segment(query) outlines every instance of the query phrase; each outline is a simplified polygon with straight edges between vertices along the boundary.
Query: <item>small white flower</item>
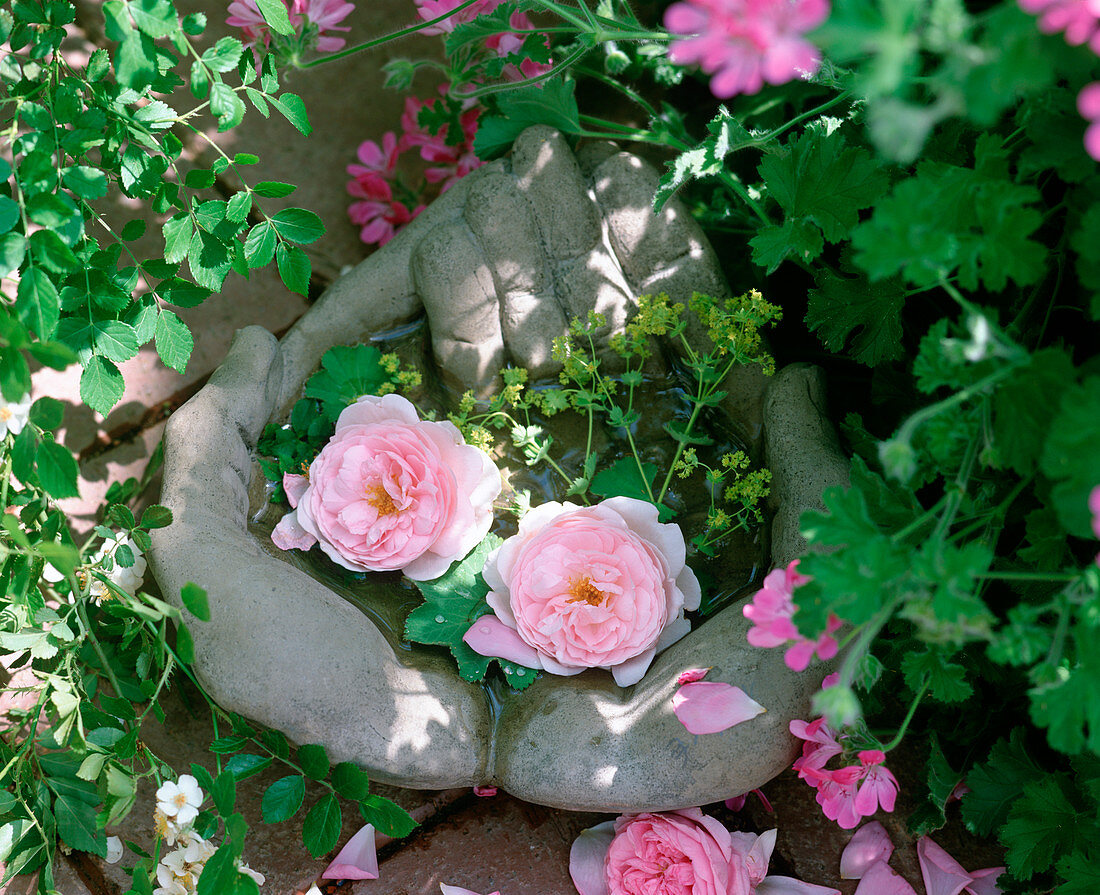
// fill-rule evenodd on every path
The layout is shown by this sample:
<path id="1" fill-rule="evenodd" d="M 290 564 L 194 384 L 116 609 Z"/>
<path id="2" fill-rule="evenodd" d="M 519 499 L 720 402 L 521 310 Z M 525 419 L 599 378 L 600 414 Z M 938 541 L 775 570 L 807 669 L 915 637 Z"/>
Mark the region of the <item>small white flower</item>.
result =
<path id="1" fill-rule="evenodd" d="M 114 864 L 119 862 L 123 856 L 124 848 L 119 836 L 109 836 L 106 840 L 106 857 L 105 859 L 108 864 Z"/>
<path id="2" fill-rule="evenodd" d="M 111 571 L 103 571 L 107 578 L 120 589 L 131 595 L 135 595 L 143 582 L 147 567 L 147 561 L 142 552 L 129 536 L 120 533 L 113 538 L 106 540 L 91 560 L 96 564 L 108 556 L 112 557 L 113 565 Z M 104 582 L 93 576 L 90 586 L 90 594 L 97 599 L 109 598 L 111 592 Z M 123 546 L 128 547 L 134 556 L 132 566 L 124 567 L 118 562 L 117 550 Z"/>
<path id="3" fill-rule="evenodd" d="M 10 433 L 17 436 L 28 422 L 30 406 L 33 403 L 29 394 L 18 402 L 7 402 L 0 396 L 0 439 Z"/>
<path id="4" fill-rule="evenodd" d="M 240 872 L 254 880 L 258 885 L 262 886 L 265 882 L 265 876 L 261 873 L 252 869 L 245 863 L 238 861 L 237 867 Z"/>
<path id="5" fill-rule="evenodd" d="M 988 319 L 981 315 L 973 315 L 968 318 L 967 323 L 972 340 L 963 348 L 963 353 L 967 360 L 976 363 L 984 359 L 987 355 L 992 339 L 992 334 Z"/>
<path id="6" fill-rule="evenodd" d="M 156 791 L 157 807 L 166 818 L 181 827 L 191 824 L 196 818 L 204 796 L 193 775 L 180 775 L 178 784 L 171 781 L 166 782 Z"/>

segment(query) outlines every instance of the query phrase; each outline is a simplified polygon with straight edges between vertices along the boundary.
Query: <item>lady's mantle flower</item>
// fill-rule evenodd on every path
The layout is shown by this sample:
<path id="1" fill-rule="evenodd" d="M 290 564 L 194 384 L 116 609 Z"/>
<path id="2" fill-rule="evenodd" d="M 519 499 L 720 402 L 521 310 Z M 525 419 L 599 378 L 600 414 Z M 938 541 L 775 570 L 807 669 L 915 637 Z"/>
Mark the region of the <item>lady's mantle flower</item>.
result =
<path id="1" fill-rule="evenodd" d="M 782 84 L 800 75 L 807 76 L 815 73 L 820 63 L 819 50 L 804 38 L 805 33 L 821 24 L 829 13 L 829 0 L 688 0 L 670 5 L 665 15 L 665 26 L 674 34 L 682 37 L 670 44 L 669 58 L 677 64 L 696 64 L 712 76 L 711 91 L 721 98 L 758 92 L 765 83 Z"/>
<path id="2" fill-rule="evenodd" d="M 1048 34 L 1063 32 L 1067 43 L 1074 46 L 1086 44 L 1096 53 L 1100 55 L 1100 0 L 1019 0 L 1019 7 L 1028 13 L 1039 16 L 1038 26 L 1040 31 Z"/>
<path id="3" fill-rule="evenodd" d="M 793 590 L 811 579 L 797 572 L 797 558 L 784 569 L 775 569 L 765 577 L 763 586 L 743 609 L 743 613 L 754 625 L 747 634 L 747 640 L 752 646 L 769 648 L 794 642 L 785 653 L 785 662 L 792 670 L 800 672 L 806 669 L 815 653 L 823 661 L 833 658 L 838 650 L 838 644 L 833 635 L 843 624 L 833 613 L 828 618 L 826 631 L 814 642 L 803 636 L 793 622 L 794 611 Z"/>
<path id="4" fill-rule="evenodd" d="M 32 401 L 29 394 L 18 402 L 9 402 L 0 398 L 0 438 L 4 438 L 7 434 L 18 435 L 27 424 Z"/>
<path id="5" fill-rule="evenodd" d="M 166 781 L 156 792 L 157 808 L 169 821 L 182 828 L 192 823 L 197 816 L 204 797 L 195 777 L 185 774 L 179 777 L 178 782 Z"/>
<path id="6" fill-rule="evenodd" d="M 1089 84 L 1080 91 L 1077 100 L 1078 111 L 1089 124 L 1084 135 L 1084 144 L 1089 156 L 1100 162 L 1100 81 Z"/>

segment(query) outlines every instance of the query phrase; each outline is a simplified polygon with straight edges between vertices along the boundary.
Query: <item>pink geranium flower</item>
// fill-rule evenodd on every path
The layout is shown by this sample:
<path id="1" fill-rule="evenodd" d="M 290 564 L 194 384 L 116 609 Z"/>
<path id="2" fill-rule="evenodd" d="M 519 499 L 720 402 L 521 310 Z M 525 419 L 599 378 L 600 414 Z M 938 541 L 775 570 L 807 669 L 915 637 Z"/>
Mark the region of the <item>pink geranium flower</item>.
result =
<path id="1" fill-rule="evenodd" d="M 793 592 L 795 588 L 811 580 L 797 572 L 799 560 L 795 559 L 785 569 L 775 569 L 765 577 L 762 588 L 755 594 L 752 601 L 743 607 L 743 615 L 754 623 L 745 637 L 751 645 L 765 648 L 791 644 L 784 656 L 785 663 L 794 671 L 804 672 L 815 654 L 823 661 L 833 658 L 838 650 L 838 644 L 833 635 L 843 624 L 832 612 L 828 617 L 826 631 L 814 642 L 802 636 L 793 620 L 795 610 Z"/>
<path id="2" fill-rule="evenodd" d="M 505 80 L 518 81 L 538 76 L 551 70 L 553 65 L 544 63 L 538 63 L 526 56 L 518 67 L 510 63 L 505 68 L 501 75 Z M 500 57 L 521 52 L 525 37 L 508 31 L 491 36 L 484 42 L 487 48 L 494 51 Z M 529 31 L 534 29 L 534 24 L 525 13 L 517 11 L 510 16 L 509 24 L 517 31 Z M 545 37 L 544 43 L 549 46 L 549 38 Z"/>
<path id="3" fill-rule="evenodd" d="M 345 39 L 325 33 L 331 31 L 350 31 L 349 27 L 338 26 L 354 9 L 354 4 L 341 0 L 283 0 L 298 39 L 303 42 L 302 50 L 314 48 L 321 52 L 333 52 L 342 48 L 346 43 Z M 227 24 L 241 28 L 243 41 L 246 46 L 259 46 L 267 49 L 275 37 L 259 11 L 256 0 L 233 0 L 228 7 Z"/>
<path id="4" fill-rule="evenodd" d="M 1078 95 L 1077 106 L 1080 114 L 1089 123 L 1085 133 L 1084 142 L 1087 153 L 1096 160 L 1100 162 L 1100 81 L 1085 86 Z M 1093 513 L 1093 527 L 1099 539 L 1100 537 L 1100 497 L 1096 497 L 1100 492 L 1100 485 L 1090 494 L 1090 508 Z"/>
<path id="5" fill-rule="evenodd" d="M 803 35 L 824 21 L 829 11 L 829 0 L 688 0 L 671 5 L 665 13 L 665 25 L 672 34 L 681 37 L 670 44 L 669 58 L 677 64 L 697 64 L 712 77 L 711 91 L 720 98 L 757 93 L 765 83 L 780 84 L 799 76 L 813 75 L 820 63 L 820 53 Z"/>
<path id="6" fill-rule="evenodd" d="M 1038 28 L 1047 34 L 1063 32 L 1067 43 L 1075 46 L 1087 43 L 1095 53 L 1100 54 L 1100 0 L 1019 0 L 1019 6 L 1026 12 L 1039 16 Z"/>
<path id="7" fill-rule="evenodd" d="M 272 542 L 282 549 L 304 549 L 316 542 L 335 563 L 354 571 L 402 570 L 411 580 L 430 580 L 444 573 L 452 562 L 465 556 L 487 533 L 493 519 L 492 503 L 501 491 L 501 475 L 486 453 L 465 443 L 457 428 L 449 422 L 420 421 L 415 407 L 404 397 L 392 394 L 381 397 L 364 396 L 340 413 L 334 435 L 310 465 L 307 487 L 295 490 L 296 508 L 279 522 L 272 534 Z"/>
<path id="8" fill-rule="evenodd" d="M 477 2 L 435 25 L 422 29 L 421 33 L 428 35 L 451 33 L 456 25 L 471 21 L 480 15 L 493 12 L 504 0 L 479 0 Z M 464 0 L 415 0 L 419 17 L 424 21 L 429 21 L 445 14 L 461 5 Z"/>
<path id="9" fill-rule="evenodd" d="M 477 130 L 481 107 L 471 107 L 462 112 L 459 121 L 463 132 L 461 141 L 453 145 L 449 140 L 448 127 L 444 126 L 437 134 L 432 134 L 418 124 L 421 109 L 434 107 L 441 99 L 422 101 L 412 97 L 407 97 L 401 122 L 404 133 L 402 138 L 408 146 L 418 148 L 422 159 L 432 164 L 424 174 L 429 183 L 442 183 L 441 193 L 446 191 L 468 173 L 484 164 L 477 156 L 472 146 Z"/>
<path id="10" fill-rule="evenodd" d="M 477 619 L 463 638 L 475 651 L 560 675 L 574 675 L 594 666 L 610 670 L 619 686 L 630 686 L 642 678 L 657 652 L 685 636 L 691 628 L 683 613 L 699 607 L 701 592 L 695 574 L 686 563 L 686 546 L 679 525 L 658 523 L 657 508 L 651 503 L 626 497 L 613 497 L 590 507 L 548 501 L 525 514 L 516 533 L 489 555 L 482 574 L 491 591 L 485 597 L 494 614 Z"/>

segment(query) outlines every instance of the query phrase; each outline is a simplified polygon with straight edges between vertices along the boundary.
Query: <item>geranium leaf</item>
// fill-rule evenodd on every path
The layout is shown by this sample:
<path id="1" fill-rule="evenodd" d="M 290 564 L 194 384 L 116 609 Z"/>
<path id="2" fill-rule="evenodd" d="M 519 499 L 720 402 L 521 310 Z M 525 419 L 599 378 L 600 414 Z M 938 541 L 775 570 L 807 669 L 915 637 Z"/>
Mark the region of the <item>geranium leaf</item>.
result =
<path id="1" fill-rule="evenodd" d="M 971 832 L 981 836 L 988 836 L 1003 824 L 1014 801 L 1020 797 L 1026 784 L 1042 776 L 1042 771 L 1027 752 L 1024 741 L 1025 728 L 1017 727 L 1005 738 L 994 744 L 987 760 L 974 766 L 967 775 L 966 781 L 970 791 L 962 799 L 961 812 L 964 823 Z"/>
<path id="2" fill-rule="evenodd" d="M 658 467 L 651 463 L 644 463 L 640 472 L 633 456 L 620 459 L 600 471 L 592 478 L 589 489 L 593 494 L 605 498 L 620 496 L 633 498 L 650 503 L 654 502 L 650 495 L 653 490 Z M 674 517 L 675 511 L 661 503 L 658 507 L 658 520 L 665 523 Z M 641 479 L 644 473 L 646 480 Z"/>

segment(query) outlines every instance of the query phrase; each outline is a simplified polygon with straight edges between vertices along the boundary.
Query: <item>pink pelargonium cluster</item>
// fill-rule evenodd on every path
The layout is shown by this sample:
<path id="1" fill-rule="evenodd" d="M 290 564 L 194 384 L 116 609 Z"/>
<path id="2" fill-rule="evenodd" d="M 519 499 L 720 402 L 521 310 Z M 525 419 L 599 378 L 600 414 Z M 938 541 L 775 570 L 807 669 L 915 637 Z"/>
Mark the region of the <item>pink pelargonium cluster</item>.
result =
<path id="1" fill-rule="evenodd" d="M 354 4 L 341 0 L 283 0 L 298 39 L 308 43 L 300 49 L 314 48 L 321 52 L 329 53 L 342 49 L 346 42 L 344 38 L 334 36 L 326 33 L 332 31 L 349 31 L 350 27 L 341 27 L 340 23 L 355 9 Z M 273 39 L 273 33 L 258 9 L 257 0 L 233 0 L 228 7 L 227 24 L 241 28 L 243 41 L 246 46 L 269 48 Z"/>
<path id="2" fill-rule="evenodd" d="M 1038 26 L 1041 31 L 1049 34 L 1063 32 L 1067 43 L 1074 46 L 1086 44 L 1096 53 L 1100 55 L 1100 0 L 1018 0 L 1020 8 L 1026 12 L 1039 17 Z"/>
<path id="3" fill-rule="evenodd" d="M 683 613 L 699 608 L 701 592 L 697 578 L 686 562 L 686 545 L 679 525 L 659 523 L 656 505 L 628 497 L 613 497 L 589 508 L 549 501 L 531 510 L 520 521 L 518 531 L 488 556 L 482 575 L 490 589 L 486 599 L 493 613 L 477 619 L 463 638 L 474 651 L 559 675 L 574 675 L 593 667 L 609 669 L 620 686 L 630 686 L 642 678 L 657 653 L 686 635 L 691 627 Z"/>
<path id="4" fill-rule="evenodd" d="M 731 831 L 696 807 L 677 811 L 625 815 L 582 832 L 570 850 L 570 874 L 579 895 L 770 895 L 841 895 L 836 889 L 806 883 L 787 877 L 768 875 L 768 867 L 776 839 L 776 829 L 760 835 Z"/>
<path id="5" fill-rule="evenodd" d="M 493 35 L 486 40 L 485 46 L 501 57 L 519 52 L 525 39 L 513 31 L 534 31 L 534 24 L 525 13 L 516 10 L 508 19 L 512 30 Z M 456 25 L 467 23 L 479 16 L 493 12 L 504 0 L 479 0 L 471 5 L 438 23 L 422 29 L 423 34 L 447 34 L 453 31 Z M 418 14 L 423 21 L 430 21 L 446 14 L 461 5 L 462 0 L 416 0 Z M 553 66 L 539 63 L 527 58 L 517 67 L 512 64 L 507 65 L 501 76 L 506 80 L 517 81 L 543 74 Z"/>
<path id="6" fill-rule="evenodd" d="M 784 569 L 775 569 L 765 577 L 763 586 L 743 609 L 744 616 L 754 623 L 746 636 L 752 646 L 768 648 L 790 644 L 784 656 L 785 662 L 792 670 L 800 672 L 806 669 L 815 653 L 823 661 L 833 658 L 837 654 L 838 644 L 833 635 L 843 624 L 835 614 L 829 614 L 826 631 L 814 642 L 802 635 L 793 621 L 794 609 L 793 590 L 811 579 L 797 572 L 799 560 L 795 559 Z"/>
<path id="7" fill-rule="evenodd" d="M 793 768 L 801 779 L 805 780 L 817 790 L 816 800 L 827 817 L 846 830 L 856 827 L 862 818 L 875 814 L 880 808 L 888 813 L 894 810 L 898 786 L 897 778 L 884 766 L 885 754 L 879 750 L 861 750 L 856 754 L 859 764 L 829 769 L 827 765 L 831 759 L 844 753 L 845 748 L 822 717 L 811 722 L 792 720 L 789 725 L 790 732 L 803 741 L 802 756 L 795 761 Z"/>
<path id="8" fill-rule="evenodd" d="M 1087 122 L 1087 126 L 1084 138 L 1084 144 L 1089 156 L 1100 162 L 1100 80 L 1085 86 L 1077 96 L 1077 107 L 1080 114 Z M 1095 504 L 1100 508 L 1100 497 L 1096 497 L 1100 489 L 1099 485 L 1090 496 L 1090 508 Z M 1095 521 L 1100 516 L 1094 515 L 1094 530 L 1100 538 L 1100 525 Z M 1095 514 L 1100 513 L 1100 509 L 1092 509 Z"/>
<path id="9" fill-rule="evenodd" d="M 466 444 L 458 429 L 449 422 L 422 421 L 408 399 L 392 394 L 381 397 L 365 396 L 345 409 L 338 418 L 334 435 L 310 465 L 307 476 L 284 475 L 283 485 L 294 511 L 284 516 L 272 533 L 272 541 L 281 549 L 308 549 L 316 543 L 335 563 L 354 571 L 402 571 L 411 580 L 430 580 L 443 574 L 452 562 L 465 556 L 486 536 L 493 518 L 492 506 L 502 487 L 500 472 L 485 452 Z"/>
<path id="10" fill-rule="evenodd" d="M 670 44 L 669 57 L 677 64 L 697 64 L 712 77 L 710 88 L 716 97 L 725 98 L 740 94 L 755 94 L 766 84 L 781 84 L 800 76 L 807 77 L 816 72 L 820 64 L 820 53 L 814 45 L 805 39 L 805 34 L 822 23 L 829 14 L 829 0 L 684 0 L 671 5 L 665 13 L 664 24 L 677 39 Z"/>

